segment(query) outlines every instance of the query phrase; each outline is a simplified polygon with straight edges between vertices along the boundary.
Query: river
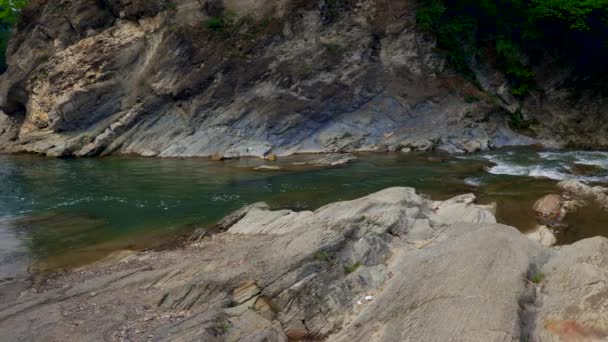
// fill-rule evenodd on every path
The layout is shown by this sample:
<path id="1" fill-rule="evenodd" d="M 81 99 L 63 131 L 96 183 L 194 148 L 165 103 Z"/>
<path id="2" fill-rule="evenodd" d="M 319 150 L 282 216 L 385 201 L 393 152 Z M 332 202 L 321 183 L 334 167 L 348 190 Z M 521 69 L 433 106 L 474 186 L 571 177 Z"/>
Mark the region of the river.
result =
<path id="1" fill-rule="evenodd" d="M 446 199 L 455 195 L 471 192 L 476 194 L 480 203 L 498 202 L 497 219 L 524 231 L 532 229 L 536 224 L 532 207 L 535 200 L 547 194 L 558 193 L 556 181 L 573 178 L 598 183 L 608 182 L 608 152 L 548 151 L 529 149 L 516 149 L 462 156 L 416 153 L 359 154 L 359 159 L 344 167 L 329 169 L 289 166 L 312 156 L 282 158 L 274 164 L 284 167 L 282 171 L 254 171 L 254 167 L 266 163 L 256 158 L 219 162 L 202 159 L 166 159 L 113 157 L 97 159 L 52 159 L 26 155 L 0 155 L 0 279 L 23 275 L 28 265 L 34 263 L 37 270 L 53 270 L 78 266 L 97 260 L 116 250 L 153 248 L 166 245 L 196 228 L 209 226 L 228 213 L 248 203 L 264 200 L 274 208 L 310 210 L 335 201 L 353 199 L 390 186 L 410 186 L 435 199 Z M 608 215 L 598 207 L 591 206 L 567 217 L 568 227 L 558 232 L 558 243 L 563 244 L 598 235 L 608 236 Z M 576 175 L 579 165 L 592 165 L 592 172 Z"/>

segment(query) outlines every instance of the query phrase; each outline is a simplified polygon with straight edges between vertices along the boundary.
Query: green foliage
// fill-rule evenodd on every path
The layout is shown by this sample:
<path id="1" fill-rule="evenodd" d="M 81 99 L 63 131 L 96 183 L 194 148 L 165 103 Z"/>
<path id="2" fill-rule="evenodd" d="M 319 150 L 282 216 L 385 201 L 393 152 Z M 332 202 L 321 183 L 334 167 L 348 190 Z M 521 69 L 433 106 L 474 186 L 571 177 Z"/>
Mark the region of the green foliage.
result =
<path id="1" fill-rule="evenodd" d="M 424 30 L 429 31 L 433 31 L 438 29 L 440 22 L 440 20 L 446 10 L 445 6 L 441 0 L 432 0 L 427 3 L 427 6 L 423 7 L 417 12 L 416 17 L 418 23 L 420 27 Z"/>
<path id="2" fill-rule="evenodd" d="M 315 254 L 315 259 L 318 261 L 323 261 L 328 262 L 332 259 L 331 258 L 328 252 L 324 251 L 320 251 Z"/>
<path id="3" fill-rule="evenodd" d="M 474 103 L 480 100 L 478 99 L 480 98 L 474 97 L 476 96 L 466 95 L 464 98 L 465 102 L 471 104 L 469 103 Z"/>
<path id="4" fill-rule="evenodd" d="M 234 12 L 230 11 L 226 11 L 222 16 L 210 18 L 205 22 L 205 26 L 210 30 L 216 33 L 226 33 L 229 29 L 233 27 L 237 21 L 238 15 Z"/>
<path id="5" fill-rule="evenodd" d="M 0 0 L 0 74 L 6 69 L 6 51 L 11 35 L 12 28 L 19 20 L 21 11 L 28 2 L 25 0 Z"/>
<path id="6" fill-rule="evenodd" d="M 536 284 L 537 285 L 543 282 L 546 276 L 544 273 L 540 272 L 537 272 L 531 279 L 532 283 Z"/>
<path id="7" fill-rule="evenodd" d="M 206 21 L 206 27 L 211 30 L 216 31 L 222 31 L 226 26 L 225 20 L 221 17 L 216 17 L 210 19 Z"/>
<path id="8" fill-rule="evenodd" d="M 9 40 L 11 35 L 11 31 L 7 29 L 4 30 L 0 29 L 0 73 L 4 71 L 6 68 L 6 56 L 5 56 L 8 43 Z"/>
<path id="9" fill-rule="evenodd" d="M 326 0 L 327 8 L 327 14 L 330 20 L 331 19 L 332 20 L 338 17 L 339 13 L 338 8 L 338 0 Z"/>
<path id="10" fill-rule="evenodd" d="M 25 6 L 27 4 L 27 0 L 0 0 L 0 25 L 6 25 L 11 26 L 15 24 L 19 19 L 21 11 Z"/>
<path id="11" fill-rule="evenodd" d="M 348 274 L 355 272 L 355 271 L 362 265 L 358 262 L 355 263 L 350 265 L 345 265 L 344 267 L 344 271 Z"/>
<path id="12" fill-rule="evenodd" d="M 535 88 L 534 75 L 531 65 L 549 55 L 568 66 L 574 67 L 576 72 L 592 77 L 604 74 L 608 69 L 605 61 L 608 57 L 608 0 L 424 0 L 423 6 L 417 11 L 417 22 L 422 29 L 436 33 L 439 48 L 443 50 L 455 69 L 467 76 L 474 77 L 468 67 L 475 58 L 483 57 L 496 60 L 499 68 L 504 71 L 512 86 L 512 93 L 517 96 L 524 96 Z"/>
<path id="13" fill-rule="evenodd" d="M 462 74 L 472 79 L 474 76 L 469 66 L 471 60 L 476 53 L 475 36 L 477 29 L 477 24 L 472 18 L 462 17 L 457 17 L 449 20 L 441 24 L 437 30 L 438 44 L 448 52 L 447 56 L 450 63 Z"/>
<path id="14" fill-rule="evenodd" d="M 496 47 L 497 61 L 509 79 L 512 85 L 511 91 L 514 96 L 523 96 L 527 95 L 529 91 L 533 89 L 535 85 L 534 78 L 534 74 L 524 63 L 525 57 L 517 44 L 509 40 L 499 39 L 496 43 Z"/>
<path id="15" fill-rule="evenodd" d="M 516 130 L 521 131 L 529 130 L 532 125 L 536 123 L 534 120 L 530 121 L 531 120 L 526 120 L 520 111 L 516 111 L 516 112 L 510 114 L 510 121 L 509 123 L 512 128 Z"/>
<path id="16" fill-rule="evenodd" d="M 164 7 L 168 10 L 176 10 L 177 8 L 177 4 L 175 2 L 171 1 L 170 1 L 166 3 L 166 7 Z"/>
<path id="17" fill-rule="evenodd" d="M 545 19 L 559 22 L 572 30 L 579 31 L 589 31 L 598 23 L 593 23 L 597 20 L 603 21 L 605 25 L 608 19 L 606 16 L 608 8 L 608 0 L 535 0 L 531 9 L 529 12 L 531 21 L 538 21 Z"/>

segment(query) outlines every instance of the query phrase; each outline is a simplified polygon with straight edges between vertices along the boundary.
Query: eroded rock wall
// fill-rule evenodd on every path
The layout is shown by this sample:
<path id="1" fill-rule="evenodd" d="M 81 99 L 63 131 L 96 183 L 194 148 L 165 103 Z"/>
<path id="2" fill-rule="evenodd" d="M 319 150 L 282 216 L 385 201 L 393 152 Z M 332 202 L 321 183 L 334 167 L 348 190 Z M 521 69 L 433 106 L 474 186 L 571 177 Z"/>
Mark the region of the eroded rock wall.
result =
<path id="1" fill-rule="evenodd" d="M 443 146 L 446 150 L 460 152 L 532 141 L 512 132 L 506 124 L 507 119 L 485 94 L 465 80 L 449 71 L 442 55 L 436 51 L 433 37 L 422 33 L 415 25 L 415 2 L 378 0 L 318 1 L 284 0 L 280 1 L 214 0 L 135 1 L 107 0 L 47 1 L 37 0 L 29 5 L 9 47 L 8 71 L 0 77 L 0 149 L 9 152 L 34 152 L 58 156 L 67 155 L 88 156 L 115 153 L 155 156 L 209 156 L 217 153 L 228 157 L 322 151 L 390 150 L 420 146 Z M 210 25 L 208 19 L 216 17 L 216 26 Z"/>

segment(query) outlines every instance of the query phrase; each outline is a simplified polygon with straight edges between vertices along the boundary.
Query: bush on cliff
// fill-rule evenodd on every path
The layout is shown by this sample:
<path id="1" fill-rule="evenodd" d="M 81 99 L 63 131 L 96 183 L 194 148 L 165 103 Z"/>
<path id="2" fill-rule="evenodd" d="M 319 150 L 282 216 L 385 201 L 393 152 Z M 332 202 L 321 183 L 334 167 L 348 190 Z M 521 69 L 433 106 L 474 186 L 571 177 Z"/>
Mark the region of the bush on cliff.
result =
<path id="1" fill-rule="evenodd" d="M 27 4 L 27 0 L 0 0 L 0 74 L 6 69 L 5 54 L 10 37 L 12 28 L 18 20 L 22 9 Z"/>
<path id="2" fill-rule="evenodd" d="M 607 71 L 605 61 L 608 56 L 608 0 L 423 0 L 423 5 L 417 13 L 418 24 L 424 29 L 434 32 L 437 36 L 439 47 L 446 51 L 449 59 L 458 71 L 472 77 L 469 67 L 476 57 L 483 57 L 494 61 L 505 73 L 511 83 L 514 95 L 525 96 L 534 86 L 534 75 L 531 70 L 531 65 L 548 56 L 554 57 L 558 62 L 574 69 L 581 79 L 592 78 Z"/>

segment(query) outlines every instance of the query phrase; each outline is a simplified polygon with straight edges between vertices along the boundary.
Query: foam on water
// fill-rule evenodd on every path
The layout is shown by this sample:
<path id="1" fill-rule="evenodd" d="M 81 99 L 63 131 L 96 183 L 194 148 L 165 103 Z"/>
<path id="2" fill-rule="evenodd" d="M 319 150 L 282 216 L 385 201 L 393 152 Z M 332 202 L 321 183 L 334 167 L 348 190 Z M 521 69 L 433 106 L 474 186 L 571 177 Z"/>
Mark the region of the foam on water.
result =
<path id="1" fill-rule="evenodd" d="M 465 184 L 476 187 L 479 187 L 482 183 L 481 179 L 476 177 L 469 177 L 464 180 Z"/>
<path id="2" fill-rule="evenodd" d="M 608 181 L 608 152 L 588 151 L 544 151 L 542 152 L 506 153 L 488 153 L 481 156 L 483 158 L 497 165 L 495 165 L 486 169 L 490 174 L 501 175 L 526 176 L 531 177 L 546 178 L 559 181 L 575 179 L 580 181 L 589 182 L 604 182 Z M 574 164 L 578 164 L 598 166 L 606 171 L 598 175 L 576 175 L 570 172 L 573 168 Z"/>

